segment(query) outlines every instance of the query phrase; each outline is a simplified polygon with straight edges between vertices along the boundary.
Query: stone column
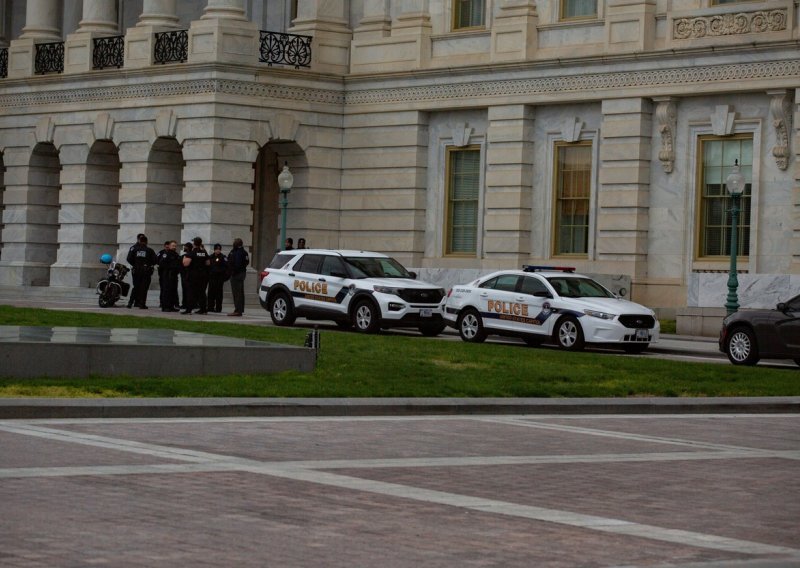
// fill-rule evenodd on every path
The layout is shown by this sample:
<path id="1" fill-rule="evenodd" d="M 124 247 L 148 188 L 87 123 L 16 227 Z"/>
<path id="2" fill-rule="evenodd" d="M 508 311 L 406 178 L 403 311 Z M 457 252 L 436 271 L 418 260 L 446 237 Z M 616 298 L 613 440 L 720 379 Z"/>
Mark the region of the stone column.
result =
<path id="1" fill-rule="evenodd" d="M 245 18 L 244 0 L 209 0 L 201 20 L 192 21 L 189 32 L 189 52 L 188 59 L 189 63 L 216 62 L 254 64 L 258 61 L 258 52 L 259 31 L 257 25 Z"/>
<path id="2" fill-rule="evenodd" d="M 599 189 L 596 224 L 596 259 L 604 262 L 604 271 L 620 274 L 630 274 L 635 287 L 636 281 L 647 277 L 650 173 L 651 162 L 652 104 L 649 100 L 640 98 L 604 100 L 602 106 L 603 119 L 599 152 Z"/>
<path id="3" fill-rule="evenodd" d="M 117 0 L 83 0 L 83 17 L 76 32 L 68 36 L 65 43 L 65 73 L 90 71 L 93 66 L 93 60 L 94 38 L 106 36 L 113 36 L 119 33 L 118 23 Z"/>
<path id="4" fill-rule="evenodd" d="M 500 4 L 498 13 L 492 25 L 492 49 L 491 56 L 493 62 L 506 61 L 525 61 L 534 57 L 537 47 L 537 32 L 538 18 L 535 0 L 507 0 Z"/>
<path id="5" fill-rule="evenodd" d="M 485 259 L 502 259 L 503 265 L 518 266 L 530 256 L 533 160 L 533 107 L 525 105 L 489 106 L 488 119 L 484 207 L 485 213 L 483 251 Z"/>
<path id="6" fill-rule="evenodd" d="M 190 139 L 183 142 L 184 170 L 184 199 L 182 240 L 186 241 L 199 235 L 207 245 L 219 242 L 229 246 L 235 237 L 248 237 L 253 220 L 252 210 L 254 173 L 253 164 L 258 154 L 258 148 L 255 142 L 214 139 Z"/>
<path id="7" fill-rule="evenodd" d="M 143 11 L 136 26 L 129 28 L 126 33 L 125 40 L 125 68 L 139 68 L 153 65 L 153 51 L 155 40 L 154 35 L 155 33 L 179 29 L 179 19 L 177 15 L 177 0 L 143 0 Z"/>
<path id="8" fill-rule="evenodd" d="M 62 41 L 59 20 L 61 13 L 58 0 L 28 0 L 26 6 L 26 24 L 19 38 L 11 41 L 9 49 L 9 64 L 8 73 L 9 79 L 34 76 L 36 44 Z"/>
<path id="9" fill-rule="evenodd" d="M 344 0 L 331 0 L 323 2 L 298 2 L 298 16 L 294 21 L 294 27 L 290 29 L 291 33 L 313 36 L 311 68 L 316 71 L 343 74 L 349 73 L 350 56 L 349 56 L 352 31 L 349 27 L 349 3 Z"/>

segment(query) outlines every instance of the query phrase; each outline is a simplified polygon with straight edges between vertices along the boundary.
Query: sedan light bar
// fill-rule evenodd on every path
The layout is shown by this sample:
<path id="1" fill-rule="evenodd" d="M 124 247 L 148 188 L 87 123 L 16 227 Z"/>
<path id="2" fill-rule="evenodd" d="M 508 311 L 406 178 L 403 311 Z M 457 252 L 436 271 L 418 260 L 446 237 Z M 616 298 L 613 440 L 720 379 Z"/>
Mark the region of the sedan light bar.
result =
<path id="1" fill-rule="evenodd" d="M 575 273 L 575 267 L 552 266 L 538 265 L 523 265 L 523 271 L 527 272 L 550 271 L 559 271 L 569 273 Z"/>

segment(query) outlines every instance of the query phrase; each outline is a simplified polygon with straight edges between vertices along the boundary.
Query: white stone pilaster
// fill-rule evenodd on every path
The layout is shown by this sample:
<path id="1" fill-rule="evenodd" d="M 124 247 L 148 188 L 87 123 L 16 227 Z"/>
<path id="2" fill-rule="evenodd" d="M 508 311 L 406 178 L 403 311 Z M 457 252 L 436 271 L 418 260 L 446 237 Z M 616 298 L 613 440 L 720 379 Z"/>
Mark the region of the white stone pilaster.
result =
<path id="1" fill-rule="evenodd" d="M 253 64 L 258 61 L 258 52 L 259 31 L 256 24 L 246 19 L 243 0 L 209 0 L 201 19 L 192 22 L 189 31 L 189 50 L 188 59 L 189 63 L 216 62 Z"/>
<path id="2" fill-rule="evenodd" d="M 130 28 L 126 31 L 125 42 L 125 68 L 139 68 L 153 65 L 153 50 L 155 41 L 154 33 L 179 29 L 179 19 L 177 15 L 177 0 L 143 0 L 143 11 L 136 26 Z"/>
<path id="3" fill-rule="evenodd" d="M 61 31 L 59 21 L 60 12 L 58 0 L 28 0 L 26 4 L 26 24 L 19 38 L 10 42 L 9 51 L 8 78 L 14 78 L 29 77 L 34 75 L 37 43 L 61 42 Z"/>
<path id="4" fill-rule="evenodd" d="M 652 51 L 655 37 L 656 0 L 608 0 L 605 13 L 606 48 L 609 53 L 618 53 Z"/>
<path id="5" fill-rule="evenodd" d="M 205 243 L 219 242 L 229 246 L 235 238 L 250 234 L 250 228 L 253 222 L 253 191 L 254 173 L 253 164 L 258 154 L 258 148 L 255 142 L 212 139 L 189 139 L 183 143 L 183 154 L 185 161 L 183 199 L 184 203 L 181 238 L 185 241 L 199 235 Z"/>
<path id="6" fill-rule="evenodd" d="M 538 39 L 537 32 L 538 18 L 535 0 L 507 0 L 499 5 L 499 10 L 492 26 L 492 51 L 491 56 L 493 62 L 506 61 L 523 61 L 533 58 L 536 52 Z"/>
<path id="7" fill-rule="evenodd" d="M 4 176 L 5 190 L 3 196 L 4 203 L 3 220 L 4 225 L 2 237 L 3 251 L 0 261 L 0 285 L 45 286 L 49 284 L 50 267 L 56 259 L 56 245 L 58 214 L 58 186 L 59 172 L 58 167 L 32 167 L 32 148 L 27 146 L 6 147 L 3 158 L 6 169 Z"/>
<path id="8" fill-rule="evenodd" d="M 599 189 L 596 223 L 596 260 L 606 261 L 603 270 L 610 269 L 613 273 L 628 274 L 634 279 L 647 277 L 647 255 L 649 220 L 649 198 L 652 119 L 652 105 L 649 100 L 640 98 L 604 100 L 602 104 L 603 119 L 599 152 Z"/>
<path id="9" fill-rule="evenodd" d="M 532 133 L 534 118 L 533 107 L 525 105 L 489 106 L 488 117 L 484 206 L 485 213 L 484 224 L 483 257 L 508 260 L 509 265 L 520 265 L 530 255 L 530 242 L 534 145 Z"/>
<path id="10" fill-rule="evenodd" d="M 352 38 L 352 31 L 349 27 L 349 3 L 344 0 L 331 0 L 323 2 L 298 2 L 298 14 L 290 31 L 297 34 L 313 36 L 312 51 L 312 69 L 316 71 L 345 74 L 349 72 L 350 62 L 350 46 Z"/>

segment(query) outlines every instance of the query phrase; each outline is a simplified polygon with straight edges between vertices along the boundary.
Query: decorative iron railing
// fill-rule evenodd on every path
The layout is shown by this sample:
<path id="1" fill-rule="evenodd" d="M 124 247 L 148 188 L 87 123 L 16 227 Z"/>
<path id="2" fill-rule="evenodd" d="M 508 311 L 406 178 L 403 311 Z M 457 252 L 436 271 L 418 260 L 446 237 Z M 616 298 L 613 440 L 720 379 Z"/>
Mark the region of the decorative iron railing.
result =
<path id="1" fill-rule="evenodd" d="M 154 56 L 154 63 L 161 64 L 176 62 L 185 62 L 188 57 L 188 34 L 187 30 L 178 30 L 174 31 L 163 32 L 155 34 Z"/>
<path id="2" fill-rule="evenodd" d="M 120 68 L 124 66 L 124 36 L 111 36 L 109 37 L 99 37 L 93 39 L 93 69 Z"/>
<path id="3" fill-rule="evenodd" d="M 8 74 L 8 48 L 0 48 L 0 78 L 6 78 Z"/>
<path id="4" fill-rule="evenodd" d="M 64 69 L 64 42 L 54 42 L 52 43 L 38 43 L 35 47 L 35 61 L 34 70 L 36 74 L 62 73 Z"/>
<path id="5" fill-rule="evenodd" d="M 292 34 L 264 31 L 260 32 L 260 54 L 259 61 L 266 63 L 270 66 L 274 64 L 287 65 L 292 65 L 297 69 L 301 67 L 310 67 L 311 61 L 311 49 L 312 37 Z"/>

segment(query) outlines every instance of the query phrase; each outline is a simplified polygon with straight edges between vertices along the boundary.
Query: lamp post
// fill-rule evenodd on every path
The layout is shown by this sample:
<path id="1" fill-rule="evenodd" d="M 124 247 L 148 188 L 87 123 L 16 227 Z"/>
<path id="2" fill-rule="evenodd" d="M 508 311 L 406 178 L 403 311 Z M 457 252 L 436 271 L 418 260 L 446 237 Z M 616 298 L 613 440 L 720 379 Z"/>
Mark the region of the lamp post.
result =
<path id="1" fill-rule="evenodd" d="M 281 241 L 277 250 L 284 250 L 286 241 L 287 219 L 288 197 L 293 185 L 293 176 L 288 167 L 288 162 L 285 163 L 281 172 L 278 176 L 278 184 L 280 189 L 281 199 L 280 205 L 282 213 L 281 226 Z"/>
<path id="2" fill-rule="evenodd" d="M 730 210 L 732 219 L 731 226 L 730 265 L 728 283 L 728 293 L 725 306 L 728 316 L 739 309 L 738 296 L 737 292 L 738 288 L 737 266 L 738 242 L 738 232 L 739 200 L 745 186 L 745 180 L 740 171 L 737 159 L 732 171 L 726 179 L 726 188 L 732 199 L 732 205 Z"/>

